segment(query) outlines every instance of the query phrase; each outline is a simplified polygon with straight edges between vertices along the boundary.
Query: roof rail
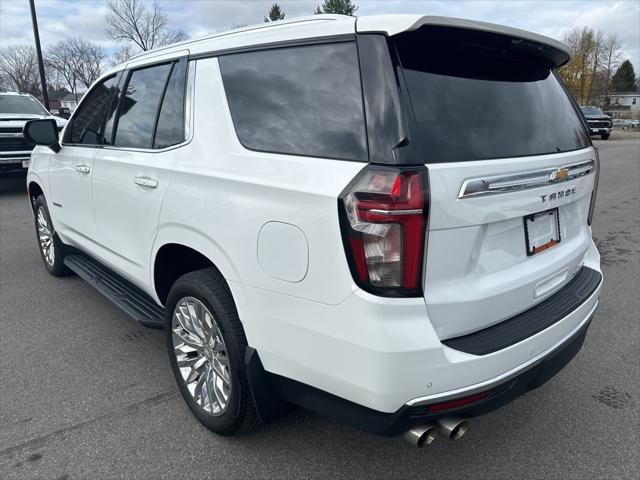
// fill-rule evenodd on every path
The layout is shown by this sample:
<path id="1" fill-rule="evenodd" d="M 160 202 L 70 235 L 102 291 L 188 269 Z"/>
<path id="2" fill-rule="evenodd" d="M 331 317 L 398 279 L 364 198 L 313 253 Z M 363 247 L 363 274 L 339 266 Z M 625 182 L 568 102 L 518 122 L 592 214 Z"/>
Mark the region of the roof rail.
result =
<path id="1" fill-rule="evenodd" d="M 343 20 L 353 18 L 346 15 L 330 14 L 316 14 L 284 20 L 269 22 L 231 29 L 208 35 L 175 43 L 150 50 L 142 52 L 128 59 L 129 61 L 140 58 L 148 54 L 157 52 L 177 47 L 184 47 L 196 43 L 226 36 L 271 28 L 286 26 L 293 24 L 317 21 Z"/>

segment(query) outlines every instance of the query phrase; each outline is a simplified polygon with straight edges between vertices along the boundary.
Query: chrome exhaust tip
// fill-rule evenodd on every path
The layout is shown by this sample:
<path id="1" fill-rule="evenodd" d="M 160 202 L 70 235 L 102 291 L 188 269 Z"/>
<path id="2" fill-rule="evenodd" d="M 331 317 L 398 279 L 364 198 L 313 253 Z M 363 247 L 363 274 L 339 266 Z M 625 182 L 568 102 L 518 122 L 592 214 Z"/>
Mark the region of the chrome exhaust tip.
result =
<path id="1" fill-rule="evenodd" d="M 457 440 L 461 438 L 466 432 L 468 427 L 468 421 L 461 418 L 442 418 L 437 421 L 439 432 L 446 438 L 450 440 Z"/>
<path id="2" fill-rule="evenodd" d="M 417 426 L 405 432 L 402 436 L 405 440 L 417 448 L 421 448 L 432 443 L 436 436 L 438 428 L 433 425 L 424 425 L 422 426 Z"/>

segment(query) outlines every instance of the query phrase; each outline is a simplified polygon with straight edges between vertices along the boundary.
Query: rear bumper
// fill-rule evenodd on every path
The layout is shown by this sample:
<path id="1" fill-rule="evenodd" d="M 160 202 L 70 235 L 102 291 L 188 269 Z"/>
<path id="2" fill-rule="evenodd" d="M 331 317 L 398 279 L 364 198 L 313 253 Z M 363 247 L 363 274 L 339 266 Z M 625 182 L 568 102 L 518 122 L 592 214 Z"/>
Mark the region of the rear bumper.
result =
<path id="1" fill-rule="evenodd" d="M 388 299 L 374 296 L 358 290 L 339 305 L 327 305 L 251 287 L 238 288 L 238 284 L 229 283 L 239 304 L 249 344 L 258 351 L 265 371 L 288 380 L 297 382 L 383 416 L 394 415 L 404 406 L 421 406 L 466 396 L 492 389 L 532 368 L 570 339 L 593 315 L 598 303 L 601 283 L 573 309 L 552 324 L 546 324 L 526 338 L 487 354 L 477 355 L 449 347 L 439 337 L 429 318 L 424 298 Z M 599 272 L 599 253 L 591 241 L 589 247 L 580 262 L 582 266 Z"/>
<path id="2" fill-rule="evenodd" d="M 481 399 L 463 406 L 430 411 L 429 404 L 406 404 L 394 413 L 386 413 L 365 407 L 296 381 L 276 375 L 268 375 L 279 397 L 312 411 L 335 419 L 371 433 L 386 436 L 397 436 L 414 426 L 430 424 L 440 418 L 452 416 L 470 418 L 490 412 L 501 407 L 528 392 L 543 385 L 567 365 L 581 348 L 591 321 L 591 316 L 567 339 L 538 361 L 510 377 L 482 390 L 483 395 Z M 467 393 L 456 398 L 464 398 Z"/>

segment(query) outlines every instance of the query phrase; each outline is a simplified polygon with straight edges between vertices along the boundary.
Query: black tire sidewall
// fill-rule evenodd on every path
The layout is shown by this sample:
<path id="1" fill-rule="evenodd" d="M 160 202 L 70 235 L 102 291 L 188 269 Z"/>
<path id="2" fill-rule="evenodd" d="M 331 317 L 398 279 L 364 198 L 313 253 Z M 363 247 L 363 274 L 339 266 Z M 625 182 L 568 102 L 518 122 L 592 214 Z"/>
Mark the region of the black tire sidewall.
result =
<path id="1" fill-rule="evenodd" d="M 232 323 L 233 319 L 237 319 L 237 314 L 234 307 L 230 312 L 229 304 L 230 294 L 225 303 L 219 299 L 219 295 L 214 295 L 207 286 L 191 279 L 189 273 L 176 281 L 169 294 L 166 304 L 166 337 L 170 363 L 172 370 L 181 393 L 191 411 L 201 423 L 214 432 L 223 435 L 231 435 L 237 432 L 242 425 L 242 396 L 250 393 L 243 391 L 244 361 L 244 350 L 236 337 Z M 213 315 L 218 325 L 226 345 L 231 374 L 231 393 L 226 411 L 220 416 L 212 415 L 201 408 L 189 392 L 178 368 L 174 350 L 172 334 L 172 319 L 174 310 L 178 302 L 185 297 L 192 297 L 201 301 Z"/>

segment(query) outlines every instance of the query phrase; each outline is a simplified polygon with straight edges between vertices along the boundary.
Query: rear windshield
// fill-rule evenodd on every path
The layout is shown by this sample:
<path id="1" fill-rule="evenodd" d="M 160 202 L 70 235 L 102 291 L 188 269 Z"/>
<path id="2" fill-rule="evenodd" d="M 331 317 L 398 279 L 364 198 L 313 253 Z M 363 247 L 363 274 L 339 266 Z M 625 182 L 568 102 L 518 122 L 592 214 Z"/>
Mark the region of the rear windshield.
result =
<path id="1" fill-rule="evenodd" d="M 580 117 L 556 76 L 540 59 L 497 48 L 504 37 L 490 35 L 467 31 L 433 27 L 423 27 L 416 32 L 400 35 L 394 42 L 400 59 L 414 111 L 419 135 L 427 162 L 453 162 L 545 154 L 569 151 L 588 147 L 589 141 Z"/>

